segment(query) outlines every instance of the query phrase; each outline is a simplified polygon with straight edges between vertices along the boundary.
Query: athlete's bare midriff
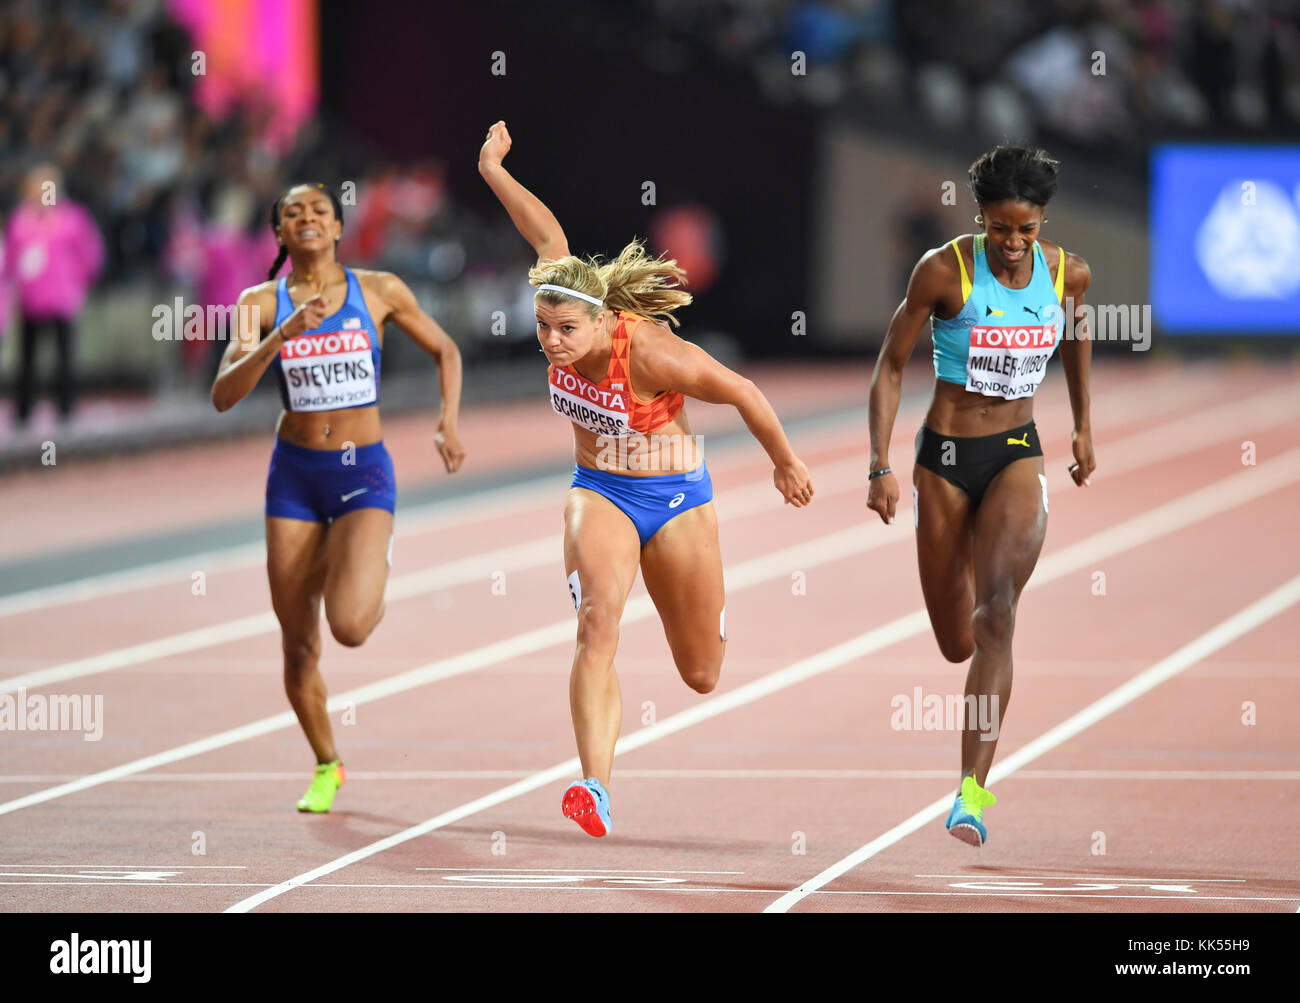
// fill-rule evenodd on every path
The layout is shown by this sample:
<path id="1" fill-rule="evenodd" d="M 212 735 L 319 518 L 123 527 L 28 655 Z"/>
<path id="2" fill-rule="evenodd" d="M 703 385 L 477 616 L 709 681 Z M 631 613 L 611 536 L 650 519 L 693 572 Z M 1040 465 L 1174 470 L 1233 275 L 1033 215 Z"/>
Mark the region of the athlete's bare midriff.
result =
<path id="1" fill-rule="evenodd" d="M 925 427 L 938 434 L 959 437 L 973 437 L 991 435 L 1029 423 L 1033 416 L 1032 396 L 1010 400 L 973 393 L 956 384 L 936 379 L 934 395 L 924 420 Z"/>
<path id="2" fill-rule="evenodd" d="M 574 459 L 579 466 L 634 476 L 655 476 L 688 472 L 697 468 L 702 461 L 702 447 L 691 431 L 684 404 L 673 419 L 653 432 L 637 433 L 622 439 L 596 433 L 574 424 Z"/>
<path id="3" fill-rule="evenodd" d="M 344 449 L 347 444 L 362 446 L 381 441 L 382 437 L 378 405 L 371 406 L 319 412 L 294 412 L 282 411 L 277 426 L 277 436 L 289 443 L 311 449 Z"/>

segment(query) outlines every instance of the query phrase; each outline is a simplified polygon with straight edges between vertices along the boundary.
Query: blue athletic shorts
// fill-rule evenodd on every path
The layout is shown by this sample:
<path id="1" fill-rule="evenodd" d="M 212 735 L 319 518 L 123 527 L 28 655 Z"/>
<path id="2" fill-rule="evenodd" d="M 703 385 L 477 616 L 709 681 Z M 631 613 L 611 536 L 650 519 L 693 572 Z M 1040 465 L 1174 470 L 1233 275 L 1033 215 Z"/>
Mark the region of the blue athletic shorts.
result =
<path id="1" fill-rule="evenodd" d="M 382 441 L 348 450 L 317 450 L 294 445 L 277 438 L 271 459 L 267 480 L 265 512 L 267 516 L 328 523 L 353 510 L 372 507 L 395 512 L 395 481 L 392 460 Z"/>
<path id="2" fill-rule="evenodd" d="M 571 486 L 589 489 L 609 499 L 633 521 L 643 547 L 666 522 L 685 511 L 711 501 L 713 496 L 712 483 L 706 465 L 702 462 L 699 468 L 685 473 L 651 476 L 636 476 L 597 470 L 576 464 Z"/>

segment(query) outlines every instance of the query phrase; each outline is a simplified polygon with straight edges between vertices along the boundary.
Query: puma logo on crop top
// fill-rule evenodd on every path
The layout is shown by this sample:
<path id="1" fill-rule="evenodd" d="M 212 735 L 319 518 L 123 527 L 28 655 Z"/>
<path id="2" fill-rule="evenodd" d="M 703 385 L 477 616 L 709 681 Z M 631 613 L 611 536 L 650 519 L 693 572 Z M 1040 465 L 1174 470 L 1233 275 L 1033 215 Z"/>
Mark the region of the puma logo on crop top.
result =
<path id="1" fill-rule="evenodd" d="M 952 319 L 932 318 L 936 379 L 964 386 L 967 391 L 1011 400 L 1032 396 L 1043 379 L 1047 363 L 1059 343 L 1063 326 L 1065 252 L 1061 248 L 1054 280 L 1039 243 L 1033 242 L 1031 280 L 1024 289 L 1012 289 L 995 280 L 987 261 L 984 234 L 976 234 L 973 243 L 973 281 L 968 275 L 956 240 L 951 241 L 961 272 L 963 307 Z"/>

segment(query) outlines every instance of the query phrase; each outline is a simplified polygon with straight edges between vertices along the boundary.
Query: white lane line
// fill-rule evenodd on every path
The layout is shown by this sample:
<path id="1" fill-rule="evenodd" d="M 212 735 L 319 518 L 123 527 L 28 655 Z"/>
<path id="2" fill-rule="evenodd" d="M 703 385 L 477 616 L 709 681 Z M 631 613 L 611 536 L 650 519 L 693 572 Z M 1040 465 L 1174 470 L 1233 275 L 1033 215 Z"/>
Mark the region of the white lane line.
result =
<path id="1" fill-rule="evenodd" d="M 1116 552 L 1120 553 L 1300 479 L 1300 450 L 1295 450 L 1191 493 L 1096 536 L 1097 546 L 1075 546 L 1077 568 L 1047 557 L 1027 587 L 1040 585 Z M 334 711 L 494 664 L 572 639 L 573 621 L 565 620 L 332 697 L 328 706 Z M 0 804 L 1 815 L 296 725 L 296 716 L 287 710 L 273 716 Z M 901 537 L 890 535 L 884 524 L 870 523 L 738 565 L 727 576 L 731 591 L 788 573 L 788 569 L 837 560 Z M 761 687 L 794 671 L 791 683 L 778 683 L 777 689 L 803 678 L 797 673 L 816 669 L 820 657 L 852 659 L 925 630 L 929 620 L 923 610 L 916 612 L 749 685 Z M 628 602 L 622 623 L 651 616 L 655 610 L 647 595 Z M 659 735 L 665 721 L 624 740 L 625 749 L 640 736 Z M 725 697 L 706 702 L 703 707 L 722 707 Z M 569 760 L 556 775 L 557 779 L 570 773 Z M 551 770 L 522 783 L 530 783 L 555 771 Z M 752 692 L 747 686 L 728 695 Z"/>
<path id="2" fill-rule="evenodd" d="M 264 543 L 233 546 L 68 583 L 0 597 L 0 617 L 142 589 L 190 577 L 198 564 L 210 573 L 248 567 L 265 561 Z M 399 538 L 500 518 L 556 490 L 556 483 L 569 477 L 570 469 L 567 465 L 556 476 L 545 476 L 456 498 L 403 509 L 397 513 L 395 527 Z M 1170 411 L 1186 402 L 1186 389 L 1166 379 L 1159 387 L 1169 384 L 1176 392 L 1142 394 L 1143 417 Z M 860 419 L 859 411 L 851 409 L 829 413 L 817 420 L 809 435 L 833 435 L 839 425 Z M 1121 427 L 1136 396 L 1126 391 L 1118 401 L 1105 400 L 1108 407 L 1096 409 L 1107 416 L 1105 424 Z M 711 451 L 715 459 L 740 453 L 748 444 L 743 440 Z M 908 420 L 917 420 L 924 405 L 917 404 L 907 407 Z M 1194 438 L 1163 434 L 1157 441 L 1194 442 Z M 1231 422 L 1224 421 L 1210 429 L 1219 432 Z M 818 487 L 827 467 L 818 468 Z M 1216 410 L 1240 407 L 1239 402 Z"/>
<path id="3" fill-rule="evenodd" d="M 107 874 L 105 868 L 88 868 L 84 872 L 59 874 L 34 871 L 0 871 L 0 877 L 11 878 L 15 877 L 32 878 L 58 878 L 67 883 L 96 879 L 110 879 L 112 883 L 146 883 L 155 885 L 178 873 L 174 871 L 158 871 L 154 872 L 133 870 L 126 871 L 119 875 Z"/>
<path id="4" fill-rule="evenodd" d="M 327 705 L 329 712 L 340 711 L 434 682 L 471 672 L 564 643 L 572 643 L 576 628 L 574 618 L 569 618 L 332 696 Z M 882 524 L 868 522 L 730 566 L 724 573 L 729 594 L 771 580 L 787 577 L 791 567 L 813 568 L 904 539 Z M 298 719 L 290 710 L 1 804 L 0 815 L 143 772 L 296 725 Z M 658 615 L 651 599 L 644 595 L 627 602 L 621 623 L 627 624 Z"/>
<path id="5" fill-rule="evenodd" d="M 1279 901 L 1284 902 L 1300 900 L 1300 896 L 1242 896 L 1222 895 L 1218 896 L 1188 895 L 1175 893 L 1146 895 L 1116 894 L 1101 894 L 1093 892 L 1074 892 L 994 891 L 957 892 L 947 891 L 912 891 L 820 890 L 817 895 L 859 896 L 981 897 L 986 896 L 1047 898 L 1079 898 L 1176 900 L 1180 902 L 1221 901 Z"/>
<path id="6" fill-rule="evenodd" d="M 1236 474 L 1177 499 L 1099 535 L 1106 542 L 1081 550 L 1075 567 L 1056 561 L 1046 573 L 1032 577 L 1025 589 L 1039 587 L 1074 570 L 1095 566 L 1095 561 L 1115 553 L 1122 553 L 1300 479 L 1300 448 L 1250 470 Z M 749 703 L 930 629 L 926 611 L 918 610 L 858 636 L 620 739 L 617 756 Z M 356 862 L 572 775 L 581 767 L 576 757 L 401 831 L 232 905 L 226 912 L 246 912 L 279 895 Z M 1300 589 L 1300 577 L 1290 584 Z"/>
<path id="7" fill-rule="evenodd" d="M 1300 394 L 1291 391 L 1234 403 L 1174 421 L 1106 446 L 1105 476 L 1109 477 L 1200 449 L 1220 439 L 1237 439 L 1243 424 L 1254 429 L 1294 419 Z M 102 673 L 278 631 L 278 624 L 272 612 L 264 612 L 1 679 L 0 695 Z M 494 570 L 513 574 L 555 562 L 558 544 L 555 537 L 545 537 L 470 556 L 392 578 L 387 586 L 386 599 L 392 602 L 475 582 L 488 582 Z M 720 494 L 714 501 L 721 520 L 728 521 L 772 510 L 770 483 L 752 482 Z M 818 468 L 818 490 L 823 499 L 847 491 L 861 491 L 861 460 L 853 458 Z M 1067 474 L 1048 475 L 1054 491 Z"/>
<path id="8" fill-rule="evenodd" d="M 89 577 L 78 582 L 48 586 L 0 597 L 0 617 L 148 588 L 189 577 L 197 567 L 211 573 L 255 566 L 264 561 L 266 553 L 264 541 L 226 547 L 110 573 Z M 557 468 L 556 475 L 535 478 L 500 488 L 488 489 L 467 496 L 401 509 L 394 523 L 400 539 L 410 535 L 500 516 L 515 511 L 543 491 L 554 491 L 558 482 L 563 481 L 569 470 Z"/>
<path id="9" fill-rule="evenodd" d="M 322 889 L 377 889 L 475 893 L 494 890 L 596 892 L 635 894 L 647 892 L 666 893 L 750 894 L 769 896 L 774 892 L 771 888 L 693 887 L 653 885 L 628 885 L 616 887 L 589 885 L 528 884 L 514 885 L 465 885 L 377 883 L 331 883 L 319 882 L 304 887 Z M 1079 898 L 1176 900 L 1181 903 L 1227 901 L 1300 902 L 1300 896 L 1190 896 L 1174 894 L 1154 895 L 1123 895 L 1088 893 L 861 891 L 822 891 L 821 895 L 869 897 L 909 896 L 924 897 L 999 897 L 1061 899 Z M 211 882 L 157 883 L 122 881 L 107 882 L 67 880 L 63 881 L 0 881 L 0 886 L 61 887 L 68 888 L 107 885 L 118 887 L 142 887 L 160 890 L 187 888 L 256 888 L 265 886 L 258 883 Z"/>
<path id="10" fill-rule="evenodd" d="M 0 680 L 0 695 L 90 676 L 279 631 L 275 615 L 268 611 L 63 663 Z M 392 578 L 384 596 L 390 603 L 477 582 L 489 583 L 494 572 L 515 573 L 549 565 L 562 566 L 561 535 L 557 534 L 478 553 Z M 770 483 L 757 482 L 722 493 L 715 500 L 715 506 L 729 521 L 774 510 L 777 506 Z M 839 463 L 825 471 L 825 493 L 831 494 L 860 488 L 861 462 L 856 460 Z"/>
<path id="11" fill-rule="evenodd" d="M 136 868 L 154 870 L 164 869 L 171 870 L 216 869 L 247 869 L 247 865 L 150 865 L 140 864 L 118 865 L 90 864 L 28 864 L 8 862 L 0 862 L 0 867 L 11 868 L 36 867 L 51 869 L 66 868 L 92 870 L 90 869 L 125 870 Z"/>
<path id="12" fill-rule="evenodd" d="M 90 577 L 74 582 L 42 587 L 0 597 L 0 617 L 148 588 L 188 578 L 199 568 L 210 574 L 255 566 L 265 561 L 264 542 L 230 546 Z M 458 497 L 400 508 L 395 517 L 395 530 L 399 539 L 502 518 L 536 503 L 540 497 L 554 498 L 556 490 L 566 489 L 572 473 L 572 459 L 559 456 L 556 462 L 556 472 Z M 807 424 L 806 438 L 834 435 L 841 425 L 860 422 L 862 414 L 860 406 L 794 420 Z M 751 447 L 744 439 L 710 447 L 710 458 L 715 460 L 741 456 Z M 825 448 L 815 443 L 809 449 Z"/>
<path id="13" fill-rule="evenodd" d="M 1300 601 L 1300 576 L 1297 576 L 1219 624 L 1006 757 L 989 771 L 987 782 L 990 786 L 1048 752 L 1192 666 L 1225 647 Z M 764 912 L 786 912 L 803 898 L 943 815 L 951 808 L 954 794 L 948 793 L 769 905 Z"/>
<path id="14" fill-rule="evenodd" d="M 457 885 L 430 884 L 332 883 L 319 882 L 304 888 L 339 888 L 346 889 L 369 888 L 452 892 L 460 891 L 471 892 L 506 890 L 630 893 L 652 892 L 665 893 L 726 893 L 770 895 L 774 892 L 771 888 L 742 888 L 723 886 L 711 887 L 651 884 L 618 886 L 580 885 L 552 883 Z M 855 890 L 851 891 L 822 891 L 821 895 L 868 897 L 998 897 L 1055 899 L 1060 898 L 1153 899 L 1184 903 L 1206 901 L 1269 901 L 1290 902 L 1300 900 L 1300 895 L 1276 896 L 1191 895 L 1176 893 L 1141 895 L 1091 892 L 1048 892 L 995 890 L 966 892 L 952 891 Z M 181 887 L 161 884 L 155 887 Z"/>
<path id="15" fill-rule="evenodd" d="M 77 582 L 48 586 L 0 597 L 0 617 L 135 591 L 189 578 L 198 566 L 210 574 L 254 566 L 265 560 L 265 545 L 261 543 L 236 545 L 87 578 Z M 399 509 L 394 525 L 399 538 L 500 518 L 555 491 L 557 482 L 567 479 L 571 470 L 566 461 L 557 473 L 464 496 Z M 1141 395 L 1145 416 L 1162 413 L 1185 404 L 1186 389 L 1167 375 Z M 841 424 L 860 420 L 860 409 L 845 409 L 807 420 L 809 437 L 832 433 Z M 1137 396 L 1127 392 L 1116 403 L 1107 399 L 1105 408 L 1099 404 L 1095 410 L 1107 416 L 1107 421 L 1117 421 L 1125 416 L 1124 407 Z M 710 451 L 714 458 L 738 454 L 748 446 L 744 439 Z M 906 413 L 909 420 L 916 420 L 924 404 L 908 404 Z"/>
<path id="16" fill-rule="evenodd" d="M 1215 879 L 1192 877 L 1175 878 L 1171 877 L 1153 878 L 1133 877 L 1129 876 L 1117 877 L 1103 874 L 1077 875 L 1008 875 L 984 876 L 968 874 L 918 874 L 913 876 L 920 878 L 935 878 L 969 880 L 975 879 L 986 880 L 1065 880 L 1088 881 L 1104 880 L 1109 883 L 1121 882 L 1182 884 L 1203 883 L 1245 883 L 1247 879 Z"/>
<path id="17" fill-rule="evenodd" d="M 908 781 L 951 778 L 953 770 L 923 769 L 619 769 L 619 781 L 643 779 L 702 780 L 757 779 L 881 780 L 895 779 Z M 1300 770 L 1020 770 L 1015 775 L 1015 780 L 1182 781 L 1300 781 Z M 348 771 L 348 779 L 371 781 L 426 782 L 440 780 L 461 781 L 491 779 L 512 780 L 532 775 L 536 769 L 496 770 L 456 770 Z M 302 779 L 303 771 L 266 771 L 237 773 L 207 772 L 143 773 L 122 778 L 122 782 L 155 783 L 279 782 Z M 79 780 L 87 774 L 0 775 L 0 783 L 58 783 Z"/>
<path id="18" fill-rule="evenodd" d="M 198 564 L 211 573 L 248 567 L 261 563 L 266 556 L 263 542 L 230 546 L 87 578 L 77 582 L 43 587 L 0 597 L 0 617 L 143 589 L 190 577 Z M 572 470 L 564 459 L 554 476 L 546 475 L 452 499 L 439 500 L 398 510 L 395 525 L 399 538 L 499 518 L 555 490 L 556 480 L 566 480 Z M 1184 406 L 1187 392 L 1185 374 L 1173 369 L 1145 385 L 1139 410 L 1132 409 L 1138 398 L 1125 387 L 1113 393 L 1119 397 L 1113 401 L 1110 386 L 1102 390 L 1106 397 L 1094 399 L 1095 409 L 1120 427 L 1129 415 L 1149 418 Z M 822 414 L 797 417 L 805 437 L 831 435 L 843 423 L 860 421 L 861 409 L 848 407 Z M 727 445 L 711 447 L 712 457 L 728 457 L 749 448 L 745 439 Z M 905 402 L 898 419 L 915 420 L 926 405 L 918 399 Z"/>
<path id="19" fill-rule="evenodd" d="M 581 874 L 597 873 L 626 874 L 696 874 L 719 875 L 741 875 L 746 872 L 736 871 L 660 869 L 649 870 L 645 869 L 564 868 L 504 868 L 484 867 L 480 868 L 460 867 L 456 868 L 446 867 L 416 867 L 415 871 L 448 872 L 466 872 L 480 874 L 544 873 Z"/>

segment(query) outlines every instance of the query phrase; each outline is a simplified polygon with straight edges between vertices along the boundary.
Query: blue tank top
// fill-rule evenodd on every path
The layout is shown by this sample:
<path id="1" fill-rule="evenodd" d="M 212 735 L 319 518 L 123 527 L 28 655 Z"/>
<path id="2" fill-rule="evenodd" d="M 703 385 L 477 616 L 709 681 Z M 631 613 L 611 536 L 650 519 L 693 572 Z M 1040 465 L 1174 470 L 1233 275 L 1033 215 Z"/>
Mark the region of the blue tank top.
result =
<path id="1" fill-rule="evenodd" d="M 318 328 L 283 342 L 271 365 L 275 372 L 285 410 L 295 412 L 315 412 L 372 406 L 378 403 L 381 362 L 381 344 L 358 281 L 352 272 L 346 268 L 347 294 L 340 309 L 325 319 Z M 277 302 L 276 325 L 283 323 L 296 308 L 287 291 L 287 277 L 277 282 Z"/>
<path id="2" fill-rule="evenodd" d="M 961 271 L 963 306 L 956 317 L 946 320 L 932 316 L 934 365 L 937 379 L 963 386 L 967 391 L 1012 400 L 1034 395 L 1063 331 L 1064 249 L 1061 253 L 1054 280 L 1038 241 L 1033 242 L 1031 280 L 1024 289 L 1009 289 L 994 278 L 988 266 L 984 233 L 974 236 L 973 281 L 969 278 L 955 238 L 952 243 Z"/>

